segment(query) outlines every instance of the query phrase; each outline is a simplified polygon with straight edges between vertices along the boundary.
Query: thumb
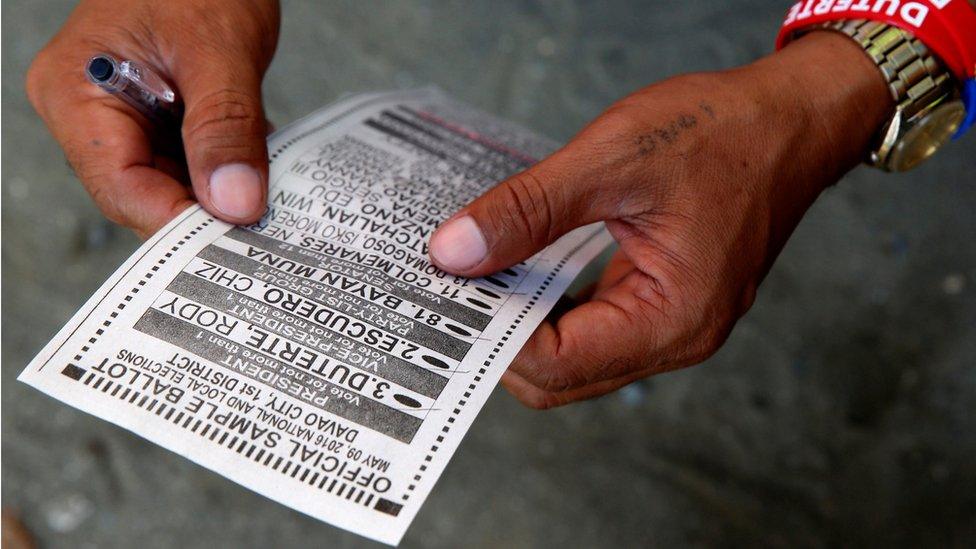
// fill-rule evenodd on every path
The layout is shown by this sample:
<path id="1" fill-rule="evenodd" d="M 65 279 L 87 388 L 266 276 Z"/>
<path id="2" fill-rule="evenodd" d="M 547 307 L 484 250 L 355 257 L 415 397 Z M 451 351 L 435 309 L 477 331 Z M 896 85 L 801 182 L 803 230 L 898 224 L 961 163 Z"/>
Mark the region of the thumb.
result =
<path id="1" fill-rule="evenodd" d="M 570 230 L 605 218 L 610 214 L 606 198 L 599 193 L 600 181 L 592 179 L 593 173 L 579 147 L 571 144 L 532 167 L 505 180 L 453 216 L 436 230 L 430 239 L 430 254 L 433 262 L 447 272 L 472 277 L 494 273 L 528 258 Z"/>
<path id="2" fill-rule="evenodd" d="M 181 78 L 177 78 L 186 107 L 182 130 L 186 159 L 196 198 L 204 208 L 225 221 L 240 224 L 256 221 L 263 214 L 266 204 L 268 173 L 268 157 L 266 141 L 266 123 L 261 101 L 261 81 L 265 67 L 238 56 L 216 55 L 212 53 L 197 55 L 181 64 Z"/>

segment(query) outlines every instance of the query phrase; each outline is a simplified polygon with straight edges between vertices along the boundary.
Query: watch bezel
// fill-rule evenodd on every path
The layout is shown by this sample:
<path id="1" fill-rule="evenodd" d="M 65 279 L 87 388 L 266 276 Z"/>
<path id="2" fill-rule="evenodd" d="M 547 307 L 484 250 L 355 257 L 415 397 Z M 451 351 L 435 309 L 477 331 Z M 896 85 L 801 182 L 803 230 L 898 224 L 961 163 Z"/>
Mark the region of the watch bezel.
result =
<path id="1" fill-rule="evenodd" d="M 929 106 L 913 118 L 904 128 L 887 153 L 886 168 L 890 171 L 907 171 L 922 163 L 935 154 L 935 152 L 947 143 L 955 133 L 965 116 L 966 111 L 962 101 L 957 99 L 945 101 L 940 101 Z M 921 133 L 929 124 L 938 123 L 946 126 L 939 129 L 939 137 L 927 153 L 914 159 L 907 159 L 902 156 L 905 149 L 919 139 L 932 137 L 932 132 Z M 951 116 L 947 125 L 945 116 Z"/>

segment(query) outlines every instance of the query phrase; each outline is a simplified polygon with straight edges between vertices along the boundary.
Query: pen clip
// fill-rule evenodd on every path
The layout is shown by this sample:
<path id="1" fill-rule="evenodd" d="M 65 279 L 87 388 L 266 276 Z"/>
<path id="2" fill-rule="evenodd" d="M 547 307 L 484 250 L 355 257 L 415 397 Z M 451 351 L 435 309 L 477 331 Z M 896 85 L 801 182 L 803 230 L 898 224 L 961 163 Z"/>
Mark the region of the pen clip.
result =
<path id="1" fill-rule="evenodd" d="M 119 72 L 125 78 L 127 78 L 143 92 L 151 95 L 158 101 L 171 104 L 175 102 L 175 93 L 162 78 L 135 62 L 130 60 L 126 60 L 119 64 Z"/>

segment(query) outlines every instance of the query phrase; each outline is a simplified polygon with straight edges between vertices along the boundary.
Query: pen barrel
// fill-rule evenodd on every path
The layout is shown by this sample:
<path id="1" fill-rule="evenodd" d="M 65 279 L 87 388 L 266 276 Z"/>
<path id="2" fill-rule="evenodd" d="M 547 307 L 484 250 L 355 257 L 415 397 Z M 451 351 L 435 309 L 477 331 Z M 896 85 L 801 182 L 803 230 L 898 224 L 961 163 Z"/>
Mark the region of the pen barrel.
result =
<path id="1" fill-rule="evenodd" d="M 166 81 L 146 66 L 130 60 L 119 62 L 113 57 L 107 54 L 99 54 L 90 59 L 86 68 L 86 74 L 90 81 L 124 101 L 154 123 L 159 124 L 169 124 L 178 123 L 182 115 L 182 106 L 173 90 Z"/>

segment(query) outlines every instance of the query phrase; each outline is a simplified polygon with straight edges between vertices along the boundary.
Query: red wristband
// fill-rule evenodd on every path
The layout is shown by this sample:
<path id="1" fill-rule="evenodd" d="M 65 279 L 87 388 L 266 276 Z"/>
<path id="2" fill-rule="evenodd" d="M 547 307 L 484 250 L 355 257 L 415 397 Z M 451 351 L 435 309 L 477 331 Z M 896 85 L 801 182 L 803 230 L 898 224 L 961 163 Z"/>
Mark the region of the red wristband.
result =
<path id="1" fill-rule="evenodd" d="M 815 24 L 839 20 L 866 19 L 884 22 L 910 32 L 939 57 L 961 85 L 961 96 L 966 109 L 966 116 L 953 138 L 958 138 L 971 126 L 976 125 L 976 9 L 964 0 L 802 0 L 793 5 L 788 12 L 776 41 L 776 50 L 781 49 L 792 39 L 797 31 Z"/>
<path id="2" fill-rule="evenodd" d="M 960 82 L 976 77 L 976 10 L 965 0 L 927 0 L 911 1 L 889 0 L 803 0 L 793 5 L 787 14 L 776 42 L 777 50 L 785 46 L 791 39 L 796 31 L 814 24 L 837 20 L 866 19 L 882 21 L 910 32 L 935 53 Z"/>

